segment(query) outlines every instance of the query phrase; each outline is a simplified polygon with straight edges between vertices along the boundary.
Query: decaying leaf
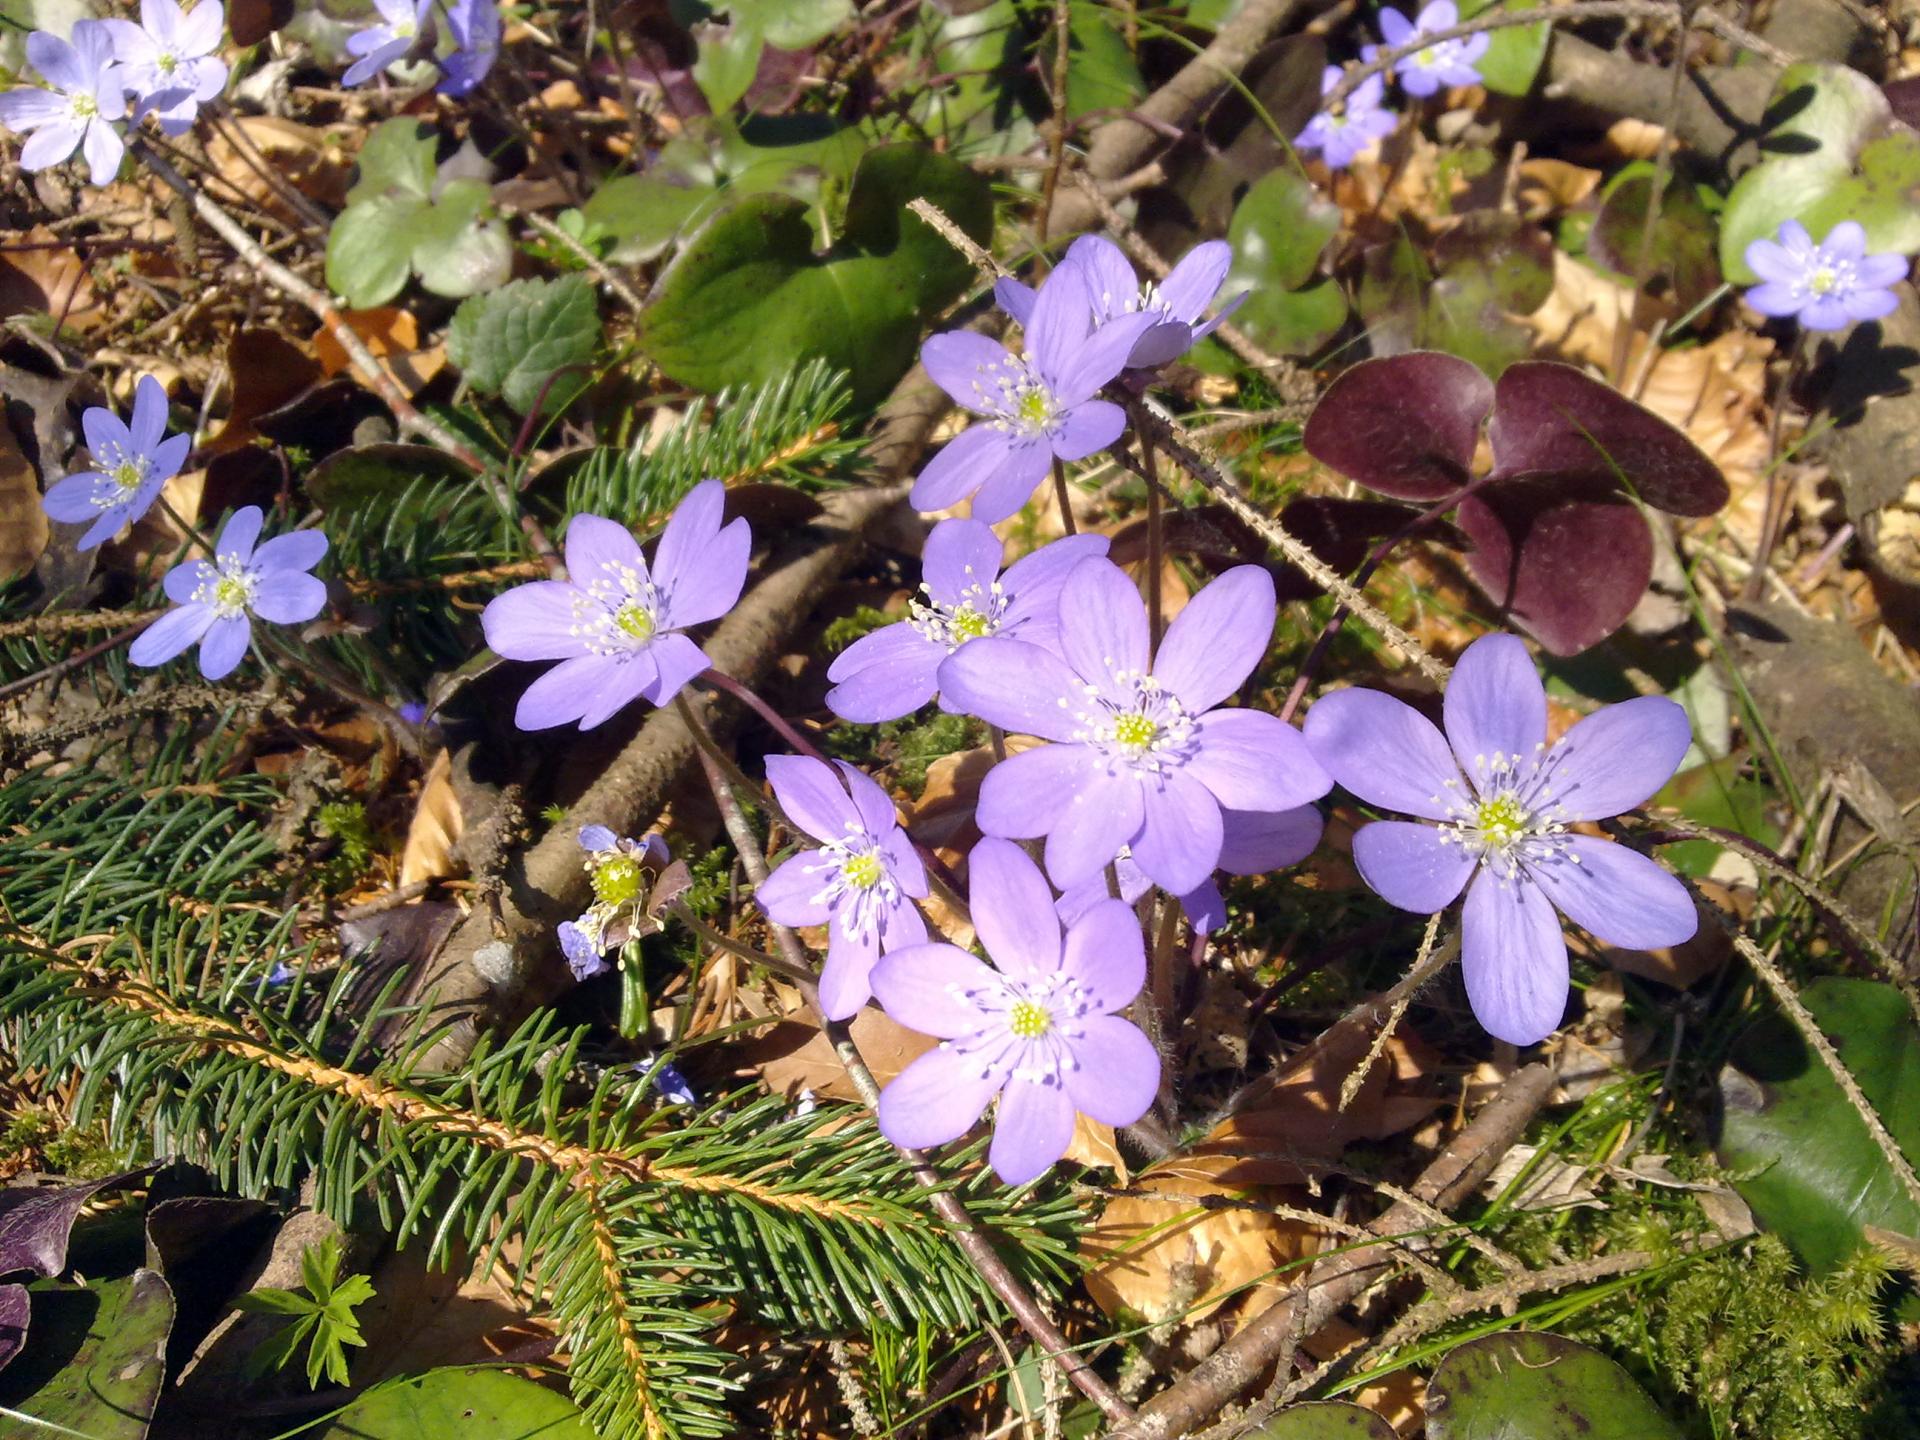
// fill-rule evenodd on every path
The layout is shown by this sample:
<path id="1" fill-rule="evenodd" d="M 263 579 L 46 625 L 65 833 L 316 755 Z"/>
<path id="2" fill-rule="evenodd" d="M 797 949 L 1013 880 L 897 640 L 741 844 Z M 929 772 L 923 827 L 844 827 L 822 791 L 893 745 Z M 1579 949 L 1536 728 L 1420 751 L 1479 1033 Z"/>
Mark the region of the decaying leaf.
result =
<path id="1" fill-rule="evenodd" d="M 50 524 L 41 506 L 41 496 L 34 469 L 8 426 L 0 423 L 0 583 L 31 569 L 45 548 L 50 536 Z"/>
<path id="2" fill-rule="evenodd" d="M 733 1052 L 743 1075 L 755 1075 L 772 1091 L 796 1100 L 804 1090 L 816 1097 L 854 1101 L 860 1099 L 828 1039 L 810 1015 L 805 1019 L 779 1023 Z M 875 1006 L 861 1009 L 849 1024 L 849 1032 L 877 1082 L 884 1086 L 910 1063 L 938 1043 L 935 1039 L 904 1028 Z"/>
<path id="3" fill-rule="evenodd" d="M 399 885 L 403 887 L 420 881 L 443 878 L 456 873 L 454 852 L 464 831 L 464 818 L 452 782 L 449 752 L 442 750 L 434 757 L 421 788 L 402 853 Z"/>

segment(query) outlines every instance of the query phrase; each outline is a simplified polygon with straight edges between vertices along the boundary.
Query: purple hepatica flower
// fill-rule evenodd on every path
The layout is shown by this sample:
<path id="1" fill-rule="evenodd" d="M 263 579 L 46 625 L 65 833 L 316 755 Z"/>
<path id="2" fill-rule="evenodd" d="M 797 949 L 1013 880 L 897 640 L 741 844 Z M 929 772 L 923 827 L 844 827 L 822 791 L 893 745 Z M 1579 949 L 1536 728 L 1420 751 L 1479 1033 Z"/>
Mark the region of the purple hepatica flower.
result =
<path id="1" fill-rule="evenodd" d="M 1491 35 L 1483 33 L 1441 41 L 1397 61 L 1394 70 L 1407 94 L 1419 97 L 1433 96 L 1442 86 L 1472 85 L 1482 80 L 1475 63 L 1489 50 Z M 1380 14 L 1381 33 L 1388 48 L 1398 49 L 1427 35 L 1455 28 L 1461 23 L 1455 0 L 1431 0 L 1411 23 L 1400 11 L 1385 7 Z"/>
<path id="2" fill-rule="evenodd" d="M 1011 1186 L 1031 1181 L 1062 1157 L 1071 1141 L 1076 1110 L 1115 1127 L 1130 1124 L 1145 1114 L 1159 1088 L 1160 1058 L 1141 1030 L 1115 1013 L 1136 997 L 1145 979 L 1145 957 L 1140 929 L 1128 905 L 1108 898 L 1091 907 L 1062 934 L 1051 891 L 1035 863 L 1009 841 L 987 838 L 970 855 L 970 910 L 994 968 L 950 944 L 920 944 L 889 952 L 873 970 L 873 988 L 888 1016 L 912 1029 L 941 1038 L 942 1044 L 912 1062 L 881 1094 L 880 1130 L 901 1147 L 922 1148 L 953 1141 L 971 1128 L 997 1093 L 1001 1098 L 989 1159 L 996 1174 Z"/>
<path id="3" fill-rule="evenodd" d="M 1061 591 L 1058 654 L 1019 640 L 995 637 L 959 649 L 940 668 L 940 686 L 956 710 L 1054 742 L 1016 754 L 989 771 L 980 791 L 977 818 L 983 833 L 1009 838 L 1046 837 L 1046 868 L 1057 886 L 1067 890 L 1097 875 L 1124 845 L 1152 881 L 1178 896 L 1195 891 L 1220 861 L 1225 806 L 1278 813 L 1323 795 L 1332 785 L 1295 728 L 1252 708 L 1219 709 L 1257 665 L 1271 638 L 1276 606 L 1272 579 L 1259 566 L 1238 566 L 1203 588 L 1170 625 L 1155 657 L 1150 652 L 1147 610 L 1131 579 L 1107 559 L 1077 565 Z"/>
<path id="4" fill-rule="evenodd" d="M 1385 90 L 1384 78 L 1377 74 L 1368 77 L 1347 97 L 1338 113 L 1323 109 L 1314 115 L 1294 141 L 1297 150 L 1320 152 L 1327 166 L 1341 170 L 1377 142 L 1392 134 L 1399 122 L 1396 114 L 1384 108 Z M 1339 82 L 1342 72 L 1339 66 L 1328 66 L 1323 70 L 1322 95 L 1329 93 Z"/>
<path id="5" fill-rule="evenodd" d="M 1816 245 L 1801 222 L 1789 219 L 1780 226 L 1778 242 L 1760 237 L 1750 243 L 1745 252 L 1746 263 L 1764 282 L 1745 292 L 1747 303 L 1765 316 L 1795 318 L 1809 331 L 1836 331 L 1853 323 L 1883 318 L 1899 307 L 1891 287 L 1906 277 L 1911 261 L 1899 254 L 1867 254 L 1865 230 L 1857 221 L 1836 223 L 1823 243 Z"/>
<path id="6" fill-rule="evenodd" d="M 38 30 L 29 35 L 24 45 L 28 61 L 49 83 L 53 89 L 19 88 L 0 95 L 0 123 L 17 132 L 34 132 L 21 149 L 20 166 L 31 173 L 59 163 L 81 147 L 89 165 L 92 184 L 104 187 L 114 179 L 124 154 L 124 142 L 112 123 L 126 115 L 125 74 L 115 62 L 111 35 L 102 21 L 81 20 L 72 25 L 71 42 Z"/>
<path id="7" fill-rule="evenodd" d="M 788 857 L 758 889 L 757 899 L 772 921 L 789 926 L 829 925 L 830 944 L 818 986 L 821 1009 L 828 1020 L 847 1019 L 871 997 L 870 974 L 880 954 L 927 941 L 927 928 L 910 900 L 928 895 L 928 883 L 922 864 L 898 823 L 892 800 L 878 784 L 845 762 L 827 763 L 807 757 L 774 755 L 766 759 L 767 776 L 779 806 L 793 824 L 823 844 Z"/>
<path id="8" fill-rule="evenodd" d="M 497 59 L 502 29 L 497 0 L 448 0 L 445 9 L 447 24 L 456 48 L 440 60 L 442 78 L 436 87 L 440 93 L 456 97 L 468 94 L 485 79 Z"/>
<path id="9" fill-rule="evenodd" d="M 1068 572 L 1084 558 L 1106 555 L 1109 543 L 1105 536 L 1077 535 L 1056 540 L 1018 561 L 999 577 L 1002 543 L 985 523 L 970 519 L 948 519 L 933 528 L 923 553 L 923 598 L 910 601 L 910 619 L 874 631 L 852 643 L 832 664 L 827 676 L 836 683 L 825 699 L 841 719 L 872 724 L 905 716 L 936 697 L 940 662 L 969 641 L 994 635 L 1009 636 L 1056 650 L 1059 592 Z"/>
<path id="10" fill-rule="evenodd" d="M 1358 830 L 1352 852 L 1363 879 L 1390 904 L 1419 913 L 1436 913 L 1468 886 L 1462 921 L 1464 979 L 1475 1015 L 1490 1034 L 1518 1045 L 1535 1043 L 1559 1026 L 1569 989 L 1567 950 L 1555 906 L 1604 943 L 1638 949 L 1678 944 L 1695 934 L 1698 914 L 1684 886 L 1655 862 L 1621 845 L 1569 831 L 1570 823 L 1608 818 L 1642 804 L 1670 778 L 1690 743 L 1685 710 L 1665 697 L 1642 697 L 1606 707 L 1579 721 L 1556 745 L 1546 745 L 1546 695 L 1522 641 L 1499 633 L 1481 638 L 1464 652 L 1444 696 L 1445 736 L 1412 708 L 1380 692 L 1350 689 L 1320 699 L 1305 722 L 1308 741 L 1339 783 L 1367 804 L 1420 816 L 1436 825 L 1382 820 Z"/>
<path id="11" fill-rule="evenodd" d="M 519 701 L 514 723 L 525 731 L 578 721 L 582 730 L 598 726 L 636 698 L 663 706 L 711 662 L 703 650 L 680 631 L 724 615 L 739 598 L 748 567 L 752 536 L 744 519 L 721 526 L 726 490 L 712 479 L 693 488 L 666 525 L 651 568 L 629 530 L 610 520 L 583 512 L 570 521 L 565 542 L 569 580 L 532 582 L 497 596 L 484 610 L 481 621 L 490 648 L 507 659 L 563 661 L 529 686 Z"/>
<path id="12" fill-rule="evenodd" d="M 255 548 L 264 518 L 258 506 L 245 506 L 230 516 L 215 546 L 215 562 L 196 559 L 172 568 L 163 581 L 164 592 L 176 606 L 134 639 L 128 657 L 141 666 L 161 665 L 198 641 L 200 670 L 207 680 L 220 680 L 238 666 L 250 643 L 252 616 L 277 624 L 296 624 L 312 619 L 326 605 L 326 585 L 309 572 L 328 551 L 327 536 L 316 530 L 298 530 L 270 539 Z"/>
<path id="13" fill-rule="evenodd" d="M 93 407 L 82 413 L 82 428 L 95 469 L 70 475 L 50 486 L 43 499 L 43 507 L 51 518 L 68 523 L 94 522 L 77 543 L 81 551 L 100 545 L 143 516 L 165 485 L 179 470 L 191 447 L 189 435 L 165 436 L 168 406 L 161 383 L 149 374 L 137 383 L 130 425 L 103 407 Z"/>
<path id="14" fill-rule="evenodd" d="M 637 908 L 644 896 L 646 867 L 658 870 L 668 863 L 670 855 L 663 839 L 651 833 L 639 841 L 618 836 L 606 826 L 592 825 L 581 828 L 579 839 L 595 902 L 575 920 L 561 923 L 555 933 L 575 979 L 584 981 L 609 969 L 604 956 L 624 937 L 615 931 L 625 912 Z"/>
<path id="15" fill-rule="evenodd" d="M 1317 847 L 1325 824 L 1318 810 L 1311 805 L 1270 814 L 1222 808 L 1223 841 L 1217 868 L 1232 875 L 1251 876 L 1289 867 L 1306 858 Z M 1197 934 L 1207 934 L 1223 925 L 1227 918 L 1225 900 L 1211 875 L 1192 891 L 1178 897 L 1191 925 Z M 1070 925 L 1100 901 L 1110 898 L 1105 876 L 1101 873 L 1063 893 L 1056 906 L 1062 922 Z M 1130 850 L 1123 850 L 1114 862 L 1120 899 L 1132 905 L 1152 888 L 1152 880 L 1135 864 Z"/>
<path id="16" fill-rule="evenodd" d="M 1125 430 L 1125 412 L 1118 405 L 1091 397 L 1124 370 L 1135 343 L 1156 321 L 1145 312 L 1115 319 L 1096 330 L 1085 274 L 1080 266 L 1062 263 L 1039 288 L 1026 327 L 1026 354 L 1016 357 L 996 340 L 965 330 L 930 336 L 920 354 L 928 375 L 960 405 L 984 417 L 947 444 L 917 478 L 909 499 L 921 511 L 942 510 L 973 494 L 973 518 L 992 524 L 1016 514 L 1048 472 L 1051 458 L 1078 460 L 1114 444 Z"/>
<path id="17" fill-rule="evenodd" d="M 1142 285 L 1121 249 L 1103 236 L 1083 235 L 1074 241 L 1061 264 L 1079 266 L 1086 282 L 1096 327 L 1136 314 L 1151 314 L 1156 322 L 1135 342 L 1127 358 L 1128 369 L 1155 369 L 1180 356 L 1230 316 L 1246 298 L 1246 291 L 1229 302 L 1209 321 L 1199 320 L 1222 286 L 1232 262 L 1232 249 L 1225 241 L 1209 241 L 1193 247 L 1161 282 Z M 1030 321 L 1037 292 L 1016 280 L 1004 277 L 994 287 L 999 305 L 1024 325 Z"/>
<path id="18" fill-rule="evenodd" d="M 346 50 L 360 58 L 343 74 L 342 83 L 348 87 L 361 84 L 407 56 L 414 48 L 425 24 L 432 0 L 373 0 L 383 22 L 348 36 Z"/>
<path id="19" fill-rule="evenodd" d="M 191 11 L 183 11 L 174 0 L 141 0 L 141 22 L 106 20 L 126 86 L 137 99 L 134 114 L 155 113 L 164 134 L 181 135 L 191 128 L 201 103 L 218 97 L 227 82 L 229 66 L 215 55 L 224 35 L 224 10 L 220 0 L 199 0 Z"/>

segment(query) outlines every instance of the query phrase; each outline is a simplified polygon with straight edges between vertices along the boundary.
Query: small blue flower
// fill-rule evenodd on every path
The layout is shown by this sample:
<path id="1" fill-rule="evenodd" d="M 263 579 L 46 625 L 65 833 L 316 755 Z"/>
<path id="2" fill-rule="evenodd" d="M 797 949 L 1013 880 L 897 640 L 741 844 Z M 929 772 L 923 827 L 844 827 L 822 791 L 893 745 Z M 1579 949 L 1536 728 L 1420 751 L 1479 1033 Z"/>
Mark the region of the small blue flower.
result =
<path id="1" fill-rule="evenodd" d="M 78 542 L 78 550 L 95 548 L 140 519 L 184 462 L 192 443 L 189 435 L 166 436 L 167 398 L 160 382 L 149 374 L 138 381 L 130 426 L 104 407 L 92 407 L 83 413 L 81 423 L 94 469 L 69 475 L 48 488 L 42 505 L 51 518 L 68 523 L 94 522 Z"/>
<path id="2" fill-rule="evenodd" d="M 443 76 L 437 87 L 439 92 L 451 96 L 464 96 L 480 84 L 492 68 L 498 54 L 502 29 L 497 0 L 448 0 L 445 9 L 447 24 L 455 43 L 454 51 L 440 60 Z"/>
<path id="3" fill-rule="evenodd" d="M 1399 118 L 1385 107 L 1385 79 L 1376 73 L 1360 83 L 1338 111 L 1324 109 L 1314 115 L 1293 142 L 1299 151 L 1320 152 L 1327 166 L 1342 170 L 1374 144 L 1394 132 Z M 1343 71 L 1338 66 L 1327 66 L 1323 71 L 1321 95 L 1327 95 L 1339 82 Z"/>
<path id="4" fill-rule="evenodd" d="M 1491 44 L 1491 35 L 1485 33 L 1441 41 L 1398 60 L 1393 68 L 1403 87 L 1412 96 L 1427 97 L 1436 93 L 1444 86 L 1472 85 L 1482 80 L 1475 62 L 1485 55 Z M 1389 47 L 1397 50 L 1427 35 L 1446 31 L 1461 24 L 1455 0 L 1431 0 L 1412 22 L 1393 8 L 1382 9 L 1380 17 L 1381 34 Z"/>
<path id="5" fill-rule="evenodd" d="M 607 826 L 589 824 L 580 831 L 579 840 L 595 897 L 594 903 L 575 920 L 560 923 L 555 934 L 574 977 L 582 982 L 610 969 L 605 956 L 631 933 L 632 921 L 644 899 L 646 869 L 660 870 L 670 861 L 669 850 L 659 835 L 651 833 L 638 841 L 618 836 Z M 616 925 L 625 914 L 628 924 Z"/>
<path id="6" fill-rule="evenodd" d="M 1806 228 L 1795 219 L 1781 224 L 1778 241 L 1757 237 L 1745 250 L 1746 263 L 1764 282 L 1745 292 L 1747 303 L 1764 316 L 1796 318 L 1807 331 L 1837 331 L 1854 323 L 1883 318 L 1898 308 L 1898 299 L 1891 287 L 1906 277 L 1911 261 L 1899 254 L 1868 254 L 1865 228 L 1851 219 L 1834 225 L 1823 243 L 1815 244 Z"/>
<path id="7" fill-rule="evenodd" d="M 426 22 L 432 0 L 373 0 L 384 21 L 347 38 L 346 49 L 359 58 L 341 78 L 344 85 L 354 86 L 362 83 L 404 58 L 412 51 Z"/>
<path id="8" fill-rule="evenodd" d="M 19 152 L 20 168 L 33 173 L 65 160 L 79 147 L 88 162 L 91 182 L 98 187 L 112 183 L 125 154 L 124 142 L 114 123 L 125 117 L 127 78 L 116 61 L 111 33 L 103 21 L 81 20 L 74 23 L 68 41 L 43 30 L 28 34 L 24 48 L 28 62 L 53 88 L 20 87 L 0 94 L 0 126 L 31 135 Z"/>
<path id="9" fill-rule="evenodd" d="M 697 1094 L 683 1074 L 670 1062 L 663 1060 L 655 1060 L 642 1067 L 643 1077 L 649 1080 L 660 1097 L 668 1103 L 692 1106 L 698 1103 Z"/>

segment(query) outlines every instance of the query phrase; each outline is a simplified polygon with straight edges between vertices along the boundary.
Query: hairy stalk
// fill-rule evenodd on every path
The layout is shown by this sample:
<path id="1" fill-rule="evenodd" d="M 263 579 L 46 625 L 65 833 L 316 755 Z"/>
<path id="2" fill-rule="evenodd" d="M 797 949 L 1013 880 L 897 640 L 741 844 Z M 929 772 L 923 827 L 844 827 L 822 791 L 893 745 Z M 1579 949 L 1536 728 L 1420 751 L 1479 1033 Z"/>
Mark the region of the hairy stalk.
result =
<path id="1" fill-rule="evenodd" d="M 1052 476 L 1060 517 L 1063 535 L 1072 536 L 1078 532 L 1072 511 L 1069 487 L 1063 462 L 1056 456 L 1052 461 Z"/>
<path id="2" fill-rule="evenodd" d="M 1770 569 L 1770 559 L 1784 521 L 1790 484 L 1783 476 L 1785 458 L 1780 451 L 1780 438 L 1793 387 L 1807 351 L 1808 335 L 1804 327 L 1796 327 L 1795 341 L 1781 377 L 1769 426 L 1767 450 L 1767 491 L 1760 532 L 1749 573 L 1741 593 L 1742 602 L 1752 604 L 1761 598 Z"/>

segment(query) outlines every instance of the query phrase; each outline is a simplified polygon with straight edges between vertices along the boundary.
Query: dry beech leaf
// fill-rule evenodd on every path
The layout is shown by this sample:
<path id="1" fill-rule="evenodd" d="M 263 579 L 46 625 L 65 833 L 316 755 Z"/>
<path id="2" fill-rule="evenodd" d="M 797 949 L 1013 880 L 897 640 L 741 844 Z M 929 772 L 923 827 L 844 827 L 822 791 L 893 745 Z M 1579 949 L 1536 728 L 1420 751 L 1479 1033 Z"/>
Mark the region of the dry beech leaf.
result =
<path id="1" fill-rule="evenodd" d="M 1610 125 L 1605 136 L 1606 145 L 1618 158 L 1626 160 L 1649 160 L 1657 157 L 1665 138 L 1665 131 L 1661 126 L 1636 118 L 1623 118 Z"/>
<path id="2" fill-rule="evenodd" d="M 451 779 L 450 753 L 442 750 L 434 758 L 423 782 L 403 849 L 398 883 L 401 887 L 427 880 L 444 878 L 456 873 L 453 852 L 464 831 L 464 818 Z"/>
<path id="3" fill-rule="evenodd" d="M 340 318 L 375 358 L 380 360 L 404 393 L 417 394 L 446 363 L 445 347 L 437 345 L 420 348 L 417 322 L 410 312 L 390 306 L 366 310 L 340 312 Z M 313 350 L 325 375 L 330 378 L 353 368 L 346 351 L 330 330 L 323 327 L 313 338 Z"/>
<path id="4" fill-rule="evenodd" d="M 817 1097 L 852 1101 L 860 1098 L 819 1024 L 810 1016 L 805 1019 L 779 1023 L 735 1051 L 742 1075 L 756 1076 L 772 1091 L 796 1100 L 804 1089 Z M 873 1005 L 859 1011 L 849 1025 L 849 1032 L 877 1082 L 884 1086 L 914 1060 L 938 1043 L 935 1039 L 904 1028 Z"/>
<path id="5" fill-rule="evenodd" d="M 1395 1371 L 1343 1398 L 1381 1417 L 1401 1436 L 1418 1437 L 1425 1432 L 1427 1381 L 1417 1369 L 1409 1366 Z M 1337 1315 L 1312 1336 L 1302 1338 L 1301 1348 L 1321 1363 L 1331 1362 L 1350 1350 L 1377 1340 L 1377 1332 L 1365 1330 Z"/>
<path id="6" fill-rule="evenodd" d="M 1532 1168 L 1509 1204 L 1521 1210 L 1555 1210 L 1569 1208 L 1604 1208 L 1597 1193 L 1590 1185 L 1588 1168 L 1567 1163 L 1549 1152 L 1534 1163 L 1540 1152 L 1539 1147 L 1519 1143 L 1508 1151 L 1483 1183 L 1483 1191 L 1490 1196 L 1499 1196 L 1532 1164 Z"/>
<path id="7" fill-rule="evenodd" d="M 42 313 L 61 318 L 64 329 L 86 331 L 98 325 L 105 317 L 86 264 L 72 247 L 59 239 L 48 226 L 37 226 L 13 236 L 14 248 L 0 254 L 0 317 L 24 313 Z"/>
<path id="8" fill-rule="evenodd" d="M 252 442 L 258 435 L 253 422 L 293 401 L 321 379 L 320 367 L 299 343 L 274 330 L 256 327 L 238 330 L 227 343 L 226 359 L 233 386 L 227 421 L 221 432 L 204 447 L 211 454 L 221 454 Z"/>
<path id="9" fill-rule="evenodd" d="M 231 122 L 250 144 L 253 154 L 230 138 L 225 128 L 215 131 L 207 143 L 208 162 L 233 186 L 262 208 L 290 219 L 300 219 L 261 172 L 266 169 L 307 197 L 333 209 L 344 207 L 351 161 L 336 140 L 326 131 L 271 115 L 232 116 Z"/>
<path id="10" fill-rule="evenodd" d="M 1082 1114 L 1076 1114 L 1075 1130 L 1063 1158 L 1067 1162 L 1092 1167 L 1115 1169 L 1118 1173 L 1117 1184 L 1126 1185 L 1128 1176 L 1127 1168 L 1112 1127 Z"/>
<path id="11" fill-rule="evenodd" d="M 1537 221 L 1580 205 L 1593 193 L 1603 178 L 1603 171 L 1552 158 L 1537 157 L 1524 160 L 1518 168 L 1516 200 L 1524 218 Z"/>
<path id="12" fill-rule="evenodd" d="M 33 465 L 22 451 L 10 427 L 0 423 L 0 581 L 8 580 L 32 568 L 46 547 L 51 533 L 48 519 L 41 505 L 41 495 Z"/>
<path id="13" fill-rule="evenodd" d="M 949 866 L 959 866 L 981 836 L 974 819 L 980 785 L 997 760 L 990 747 L 982 746 L 941 757 L 929 765 L 920 800 L 909 809 L 907 823 L 916 837 L 930 845 Z M 1008 755 L 1019 753 L 1041 742 L 1029 736 L 1008 736 L 1005 746 Z"/>

